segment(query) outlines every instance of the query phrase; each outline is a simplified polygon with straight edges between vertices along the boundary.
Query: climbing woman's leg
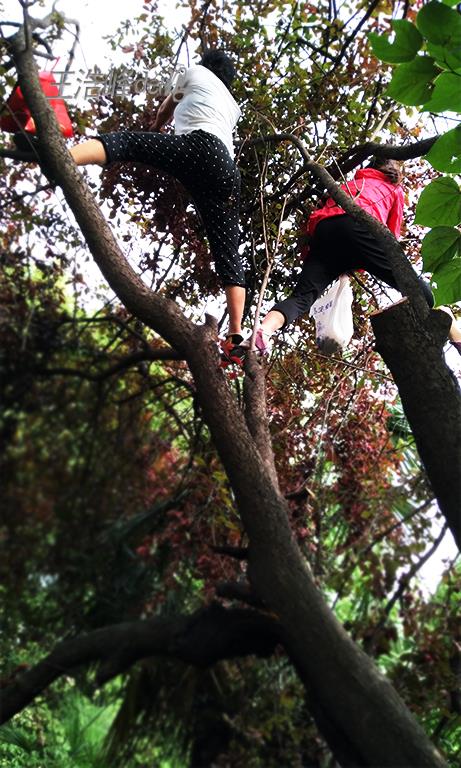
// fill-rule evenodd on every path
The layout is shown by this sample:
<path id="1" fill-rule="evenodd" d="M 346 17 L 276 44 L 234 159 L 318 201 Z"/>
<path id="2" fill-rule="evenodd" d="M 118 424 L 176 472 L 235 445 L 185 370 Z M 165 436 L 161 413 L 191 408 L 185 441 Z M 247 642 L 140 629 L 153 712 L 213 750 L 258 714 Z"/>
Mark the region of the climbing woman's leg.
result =
<path id="1" fill-rule="evenodd" d="M 239 228 L 240 172 L 223 143 L 216 137 L 199 132 L 194 135 L 196 167 L 187 182 L 187 186 L 192 193 L 195 205 L 202 219 L 208 239 L 211 253 L 215 263 L 215 268 L 225 292 L 229 321 L 228 335 L 240 334 L 246 294 L 246 278 L 242 258 L 239 252 Z"/>
<path id="2" fill-rule="evenodd" d="M 241 334 L 241 328 L 244 309 L 246 292 L 244 287 L 237 285 L 226 285 L 225 290 L 226 300 L 229 319 L 228 335 Z"/>
<path id="3" fill-rule="evenodd" d="M 285 325 L 286 319 L 284 314 L 277 310 L 271 309 L 267 315 L 264 318 L 261 324 L 261 327 L 264 332 L 271 335 L 275 332 L 280 329 Z"/>
<path id="4" fill-rule="evenodd" d="M 107 161 L 107 155 L 103 143 L 97 139 L 90 139 L 71 148 L 70 152 L 74 160 L 77 165 L 88 165 L 90 164 L 105 165 Z"/>

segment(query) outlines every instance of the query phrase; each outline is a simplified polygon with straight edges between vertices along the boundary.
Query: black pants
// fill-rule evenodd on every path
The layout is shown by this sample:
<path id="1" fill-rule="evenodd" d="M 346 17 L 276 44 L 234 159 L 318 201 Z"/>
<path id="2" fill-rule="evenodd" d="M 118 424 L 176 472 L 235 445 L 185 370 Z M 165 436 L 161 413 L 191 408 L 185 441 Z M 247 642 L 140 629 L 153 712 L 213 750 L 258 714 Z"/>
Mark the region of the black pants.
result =
<path id="1" fill-rule="evenodd" d="M 328 218 L 320 222 L 315 229 L 310 245 L 310 251 L 305 261 L 295 289 L 289 298 L 276 304 L 272 308 L 285 316 L 285 326 L 309 311 L 312 305 L 328 286 L 342 274 L 360 269 L 364 269 L 393 288 L 398 289 L 389 263 L 384 252 L 368 229 L 348 215 L 345 214 Z M 435 305 L 429 284 L 420 278 L 420 284 L 429 306 Z"/>
<path id="2" fill-rule="evenodd" d="M 218 275 L 224 285 L 245 286 L 245 274 L 238 252 L 238 233 L 240 186 L 240 173 L 223 142 L 217 137 L 201 130 L 181 135 L 169 135 L 153 132 L 121 132 L 102 134 L 97 137 L 103 144 L 109 161 L 130 161 L 141 162 L 171 174 L 182 183 L 191 195 L 204 224 Z"/>

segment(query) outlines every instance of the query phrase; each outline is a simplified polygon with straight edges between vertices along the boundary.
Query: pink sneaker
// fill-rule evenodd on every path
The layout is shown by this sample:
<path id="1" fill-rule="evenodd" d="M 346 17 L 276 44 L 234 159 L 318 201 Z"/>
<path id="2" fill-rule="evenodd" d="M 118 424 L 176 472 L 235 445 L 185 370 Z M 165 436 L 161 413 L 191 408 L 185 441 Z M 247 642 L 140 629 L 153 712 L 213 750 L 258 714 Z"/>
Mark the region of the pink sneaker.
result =
<path id="1" fill-rule="evenodd" d="M 255 348 L 256 352 L 263 356 L 267 356 L 271 353 L 273 344 L 271 336 L 273 336 L 266 332 L 261 328 L 259 328 L 256 333 L 255 340 Z"/>
<path id="2" fill-rule="evenodd" d="M 250 347 L 251 337 L 242 342 L 230 347 L 226 352 L 226 357 L 230 362 L 242 365 Z M 258 329 L 255 338 L 255 353 L 259 356 L 268 356 L 272 349 L 272 344 L 271 335 L 266 333 L 262 329 Z"/>

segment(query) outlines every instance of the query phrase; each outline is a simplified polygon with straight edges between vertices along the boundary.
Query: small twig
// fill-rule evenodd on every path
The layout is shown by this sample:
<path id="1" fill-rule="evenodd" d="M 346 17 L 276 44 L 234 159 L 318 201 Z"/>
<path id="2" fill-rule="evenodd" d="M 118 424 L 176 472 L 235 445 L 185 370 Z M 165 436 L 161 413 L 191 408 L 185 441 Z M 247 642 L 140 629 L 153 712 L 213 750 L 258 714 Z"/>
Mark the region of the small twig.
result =
<path id="1" fill-rule="evenodd" d="M 35 368 L 34 373 L 39 376 L 52 376 L 56 375 L 73 376 L 91 381 L 98 382 L 102 381 L 133 366 L 139 365 L 140 363 L 164 360 L 178 360 L 182 359 L 179 354 L 174 349 L 166 348 L 155 349 L 151 350 L 150 355 L 147 351 L 137 352 L 127 356 L 100 373 L 93 374 L 85 370 L 64 367 L 48 368 Z M 184 382 L 185 387 L 187 382 Z"/>
<path id="2" fill-rule="evenodd" d="M 385 538 L 386 538 L 395 530 L 414 517 L 418 514 L 425 511 L 433 502 L 433 498 L 424 502 L 415 509 L 387 528 L 374 538 L 363 551 L 360 552 L 360 559 L 363 559 L 373 547 Z"/>
<path id="3" fill-rule="evenodd" d="M 45 185 L 39 186 L 36 189 L 19 194 L 14 194 L 11 201 L 12 203 L 18 202 L 28 196 L 32 196 L 39 193 L 43 191 L 54 191 L 55 187 L 49 183 Z"/>
<path id="4" fill-rule="evenodd" d="M 280 216 L 275 246 L 272 255 L 270 255 L 265 224 L 264 207 L 264 202 L 261 196 L 261 203 L 264 239 L 266 245 L 267 265 L 263 278 L 257 301 L 254 323 L 250 344 L 250 351 L 255 350 L 255 343 L 256 333 L 259 325 L 259 321 L 263 297 L 266 289 L 269 278 L 274 262 L 280 241 L 281 227 L 284 215 L 287 197 L 284 199 Z"/>
<path id="5" fill-rule="evenodd" d="M 400 578 L 398 587 L 384 608 L 382 618 L 374 630 L 372 642 L 379 631 L 384 627 L 386 620 L 395 604 L 402 596 L 405 591 L 408 587 L 411 580 L 436 551 L 445 535 L 448 528 L 447 522 L 442 527 L 439 536 L 434 540 L 433 544 L 419 560 L 411 566 L 409 570 Z"/>
<path id="6" fill-rule="evenodd" d="M 346 367 L 369 374 L 372 376 L 377 376 L 383 379 L 388 381 L 393 382 L 392 377 L 384 373 L 374 370 L 363 367 L 347 361 L 342 358 L 340 358 L 330 355 L 326 355 L 320 352 L 312 352 L 311 354 L 316 357 L 321 358 L 332 363 L 338 363 Z"/>
<path id="7" fill-rule="evenodd" d="M 357 34 L 378 5 L 381 0 L 373 0 L 365 13 L 359 22 L 351 33 L 346 37 L 339 53 L 334 62 L 335 66 L 339 64 L 341 60 L 348 48 L 350 43 L 353 41 Z"/>

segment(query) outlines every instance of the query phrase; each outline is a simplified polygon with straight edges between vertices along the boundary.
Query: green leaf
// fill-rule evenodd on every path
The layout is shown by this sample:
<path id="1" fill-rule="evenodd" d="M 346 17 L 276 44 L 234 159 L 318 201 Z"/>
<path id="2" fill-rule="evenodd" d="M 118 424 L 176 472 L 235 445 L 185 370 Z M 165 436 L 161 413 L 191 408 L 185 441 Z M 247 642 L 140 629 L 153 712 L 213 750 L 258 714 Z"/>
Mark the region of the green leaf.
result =
<path id="1" fill-rule="evenodd" d="M 444 176 L 435 180 L 425 187 L 419 199 L 416 210 L 415 223 L 424 226 L 432 227 L 437 226 L 456 226 L 461 220 L 461 192 L 457 184 L 453 178 Z"/>
<path id="2" fill-rule="evenodd" d="M 445 264 L 439 269 L 434 272 L 432 280 L 437 283 L 437 287 L 433 286 L 436 305 L 451 304 L 461 300 L 461 258 L 456 258 Z"/>
<path id="3" fill-rule="evenodd" d="M 395 40 L 391 43 L 386 37 L 373 33 L 369 33 L 368 37 L 372 47 L 373 52 L 376 57 L 387 63 L 392 63 L 409 62 L 415 57 L 423 42 L 421 34 L 412 23 L 406 20 L 398 20 L 392 22 L 392 27 L 395 32 Z"/>
<path id="4" fill-rule="evenodd" d="M 424 105 L 423 109 L 427 111 L 437 112 L 448 111 L 461 112 L 461 75 L 445 72 L 437 77 L 434 83 L 434 89 L 430 100 Z"/>
<path id="5" fill-rule="evenodd" d="M 436 67 L 432 58 L 425 56 L 418 56 L 411 62 L 398 65 L 395 71 L 390 84 L 386 91 L 386 95 L 405 105 L 413 105 L 422 104 L 428 101 L 431 95 L 432 85 L 431 81 L 435 78 L 439 71 Z"/>
<path id="6" fill-rule="evenodd" d="M 436 170 L 447 173 L 457 173 L 461 172 L 461 124 L 447 132 L 438 138 L 425 157 Z"/>
<path id="7" fill-rule="evenodd" d="M 416 20 L 416 26 L 424 37 L 430 42 L 440 45 L 454 47 L 461 42 L 461 15 L 456 11 L 439 2 L 433 1 L 424 6 L 417 15 Z"/>
<path id="8" fill-rule="evenodd" d="M 442 0 L 443 4 L 452 7 L 458 4 L 459 0 Z"/>
<path id="9" fill-rule="evenodd" d="M 459 44 L 455 47 L 448 45 L 437 45 L 433 43 L 427 43 L 427 50 L 429 55 L 434 58 L 438 66 L 444 69 L 448 69 L 451 71 L 461 69 L 461 47 Z"/>
<path id="10" fill-rule="evenodd" d="M 454 258 L 461 257 L 461 234 L 455 227 L 435 227 L 426 234 L 422 242 L 421 249 L 421 254 L 423 259 L 424 271 L 433 272 L 444 264 Z"/>

